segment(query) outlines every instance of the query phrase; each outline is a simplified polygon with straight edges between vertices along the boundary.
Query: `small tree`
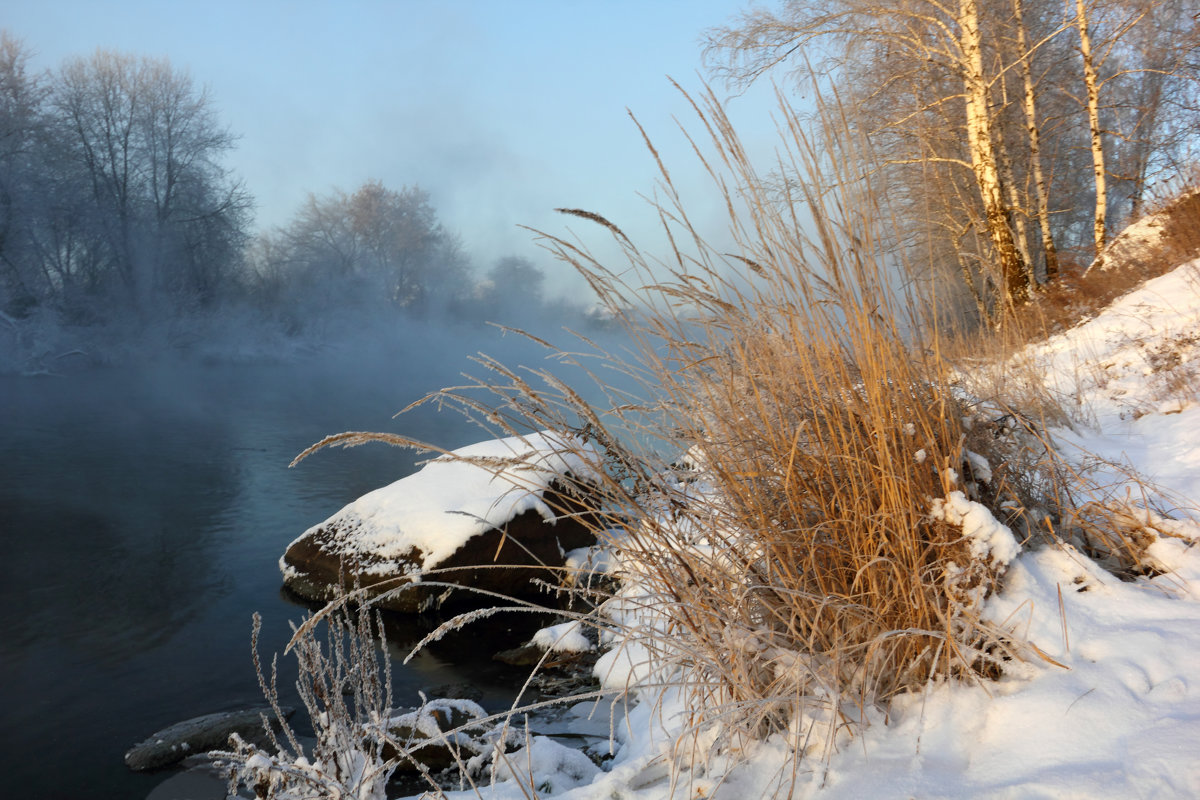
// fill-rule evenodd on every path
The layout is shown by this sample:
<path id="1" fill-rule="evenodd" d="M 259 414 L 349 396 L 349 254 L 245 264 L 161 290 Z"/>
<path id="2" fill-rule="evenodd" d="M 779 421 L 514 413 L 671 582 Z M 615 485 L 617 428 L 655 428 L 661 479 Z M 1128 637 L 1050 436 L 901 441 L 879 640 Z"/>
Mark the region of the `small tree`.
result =
<path id="1" fill-rule="evenodd" d="M 259 269 L 276 275 L 290 285 L 295 300 L 315 290 L 327 297 L 329 293 L 355 303 L 378 302 L 412 311 L 425 310 L 438 296 L 446 297 L 464 289 L 467 266 L 457 239 L 440 224 L 427 192 L 415 186 L 392 190 L 373 180 L 349 195 L 337 189 L 323 198 L 311 194 L 291 224 L 282 230 L 268 248 L 273 265 Z"/>

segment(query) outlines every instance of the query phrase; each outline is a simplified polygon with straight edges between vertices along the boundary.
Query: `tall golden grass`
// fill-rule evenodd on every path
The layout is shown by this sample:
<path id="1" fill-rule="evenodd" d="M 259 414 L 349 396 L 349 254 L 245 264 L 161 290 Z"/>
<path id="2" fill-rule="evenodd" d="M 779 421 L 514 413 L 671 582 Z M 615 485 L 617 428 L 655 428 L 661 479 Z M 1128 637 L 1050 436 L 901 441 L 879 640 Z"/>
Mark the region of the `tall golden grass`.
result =
<path id="1" fill-rule="evenodd" d="M 821 149 L 783 102 L 779 153 L 770 175 L 757 172 L 715 95 L 689 98 L 701 136 L 688 138 L 728 214 L 727 245 L 713 245 L 693 223 L 670 173 L 648 137 L 645 142 L 661 168 L 656 212 L 670 246 L 664 257 L 647 256 L 613 223 L 598 213 L 567 208 L 564 213 L 599 225 L 623 256 L 620 264 L 605 264 L 572 239 L 541 233 L 546 247 L 584 276 L 633 343 L 625 354 L 593 352 L 595 362 L 551 346 L 552 356 L 588 367 L 608 401 L 596 404 L 546 370 L 516 370 L 481 358 L 490 375 L 467 387 L 435 393 L 426 401 L 450 402 L 508 435 L 546 427 L 573 431 L 602 448 L 609 478 L 601 489 L 610 523 L 624 531 L 613 542 L 629 575 L 636 574 L 644 613 L 610 618 L 602 605 L 592 622 L 645 645 L 658 675 L 679 682 L 693 711 L 693 732 L 715 731 L 718 748 L 778 731 L 800 732 L 798 720 L 822 718 L 833 732 L 936 676 L 994 675 L 1018 645 L 979 618 L 982 603 L 1003 569 L 956 526 L 932 513 L 937 501 L 961 490 L 1013 516 L 1027 503 L 1016 483 L 972 481 L 966 448 L 968 410 L 952 386 L 936 320 L 937 287 L 912 287 L 893 255 L 886 203 L 865 169 L 870 155 L 835 107 L 825 109 Z M 640 389 L 620 392 L 596 365 L 616 370 Z M 681 474 L 670 462 L 686 450 L 693 473 Z M 976 437 L 985 456 L 990 437 Z"/>

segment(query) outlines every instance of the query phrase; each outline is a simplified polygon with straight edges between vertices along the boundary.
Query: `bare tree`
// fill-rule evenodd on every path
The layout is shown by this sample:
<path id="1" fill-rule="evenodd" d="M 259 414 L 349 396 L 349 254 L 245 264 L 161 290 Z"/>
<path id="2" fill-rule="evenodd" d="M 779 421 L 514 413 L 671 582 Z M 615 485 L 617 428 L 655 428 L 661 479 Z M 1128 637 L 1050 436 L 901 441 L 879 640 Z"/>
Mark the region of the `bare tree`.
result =
<path id="1" fill-rule="evenodd" d="M 413 311 L 424 310 L 436 296 L 446 297 L 466 288 L 466 263 L 457 239 L 440 224 L 428 193 L 416 186 L 392 190 L 373 180 L 350 194 L 337 190 L 322 198 L 311 194 L 291 224 L 278 233 L 269 247 L 275 266 L 259 271 L 272 272 L 289 284 L 295 301 L 307 302 L 302 296 L 316 291 L 348 303 L 379 302 Z"/>
<path id="2" fill-rule="evenodd" d="M 251 200 L 220 162 L 223 155 L 234 146 L 234 137 L 219 125 L 206 91 L 197 88 L 188 74 L 174 69 L 168 62 L 99 50 L 91 56 L 67 61 L 56 76 L 49 102 L 58 122 L 58 140 L 64 181 L 87 195 L 86 213 L 77 219 L 76 228 L 87 238 L 89 251 L 103 252 L 108 268 L 138 308 L 147 309 L 156 293 L 210 300 L 231 274 L 244 242 Z"/>
<path id="3" fill-rule="evenodd" d="M 44 82 L 28 70 L 29 52 L 21 42 L 6 32 L 0 31 L 0 311 L 20 314 L 33 305 L 47 292 L 48 276 L 34 267 L 35 261 L 31 256 L 29 224 L 37 199 L 38 146 L 43 124 L 41 108 L 45 93 Z"/>
<path id="4" fill-rule="evenodd" d="M 1014 232 L 1011 207 L 1005 192 L 997 155 L 994 112 L 990 94 L 995 75 L 985 72 L 983 21 L 979 0 L 959 0 L 955 6 L 932 0 L 837 0 L 831 3 L 812 0 L 794 0 L 785 4 L 779 16 L 758 8 L 743 15 L 739 25 L 717 30 L 711 35 L 709 53 L 720 56 L 717 73 L 742 84 L 749 82 L 808 48 L 815 48 L 830 71 L 868 59 L 900 60 L 904 66 L 892 76 L 868 90 L 873 97 L 890 91 L 899 81 L 921 71 L 936 71 L 946 79 L 947 94 L 925 98 L 917 108 L 901 112 L 886 124 L 900 128 L 922 111 L 955 106 L 966 143 L 966 153 L 929 151 L 925 141 L 898 159 L 904 163 L 953 163 L 970 170 L 981 211 L 980 219 L 1000 273 L 1004 305 L 1022 305 L 1029 297 L 1029 274 Z"/>
<path id="5" fill-rule="evenodd" d="M 782 0 L 775 11 L 756 6 L 707 37 L 712 74 L 741 87 L 780 67 L 805 69 L 803 85 L 834 92 L 875 147 L 890 199 L 897 201 L 906 229 L 896 237 L 931 277 L 957 269 L 984 317 L 991 313 L 990 286 L 996 280 L 1002 305 L 1012 307 L 1025 302 L 1042 263 L 1046 282 L 1060 274 L 1060 252 L 1101 250 L 1113 218 L 1138 213 L 1147 186 L 1155 177 L 1180 171 L 1200 136 L 1199 18 L 1193 0 L 1066 0 L 1062 3 L 967 0 Z M 1026 221 L 1036 217 L 1038 233 Z"/>
<path id="6" fill-rule="evenodd" d="M 1195 57 L 1200 45 L 1200 18 L 1193 0 L 1127 0 L 1108 12 L 1108 29 L 1125 21 L 1132 23 L 1119 32 L 1107 69 L 1100 73 L 1101 108 L 1107 141 L 1110 217 L 1115 207 L 1133 217 L 1140 215 L 1147 187 L 1155 181 L 1185 171 L 1194 160 L 1195 134 L 1200 117 L 1200 88 Z"/>

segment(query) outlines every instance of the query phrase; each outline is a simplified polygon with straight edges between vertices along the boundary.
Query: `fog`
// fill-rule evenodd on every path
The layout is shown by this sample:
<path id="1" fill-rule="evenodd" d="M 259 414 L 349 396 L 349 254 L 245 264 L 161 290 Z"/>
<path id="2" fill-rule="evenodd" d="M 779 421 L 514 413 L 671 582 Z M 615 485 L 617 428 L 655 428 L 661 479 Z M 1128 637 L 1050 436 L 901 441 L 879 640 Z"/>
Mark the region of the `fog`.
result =
<path id="1" fill-rule="evenodd" d="M 629 220 L 657 218 L 635 194 L 653 184 L 652 162 L 621 105 L 597 102 L 573 121 L 586 126 L 611 116 L 628 135 L 601 156 L 596 139 L 562 137 L 534 157 L 514 145 L 522 115 L 495 97 L 488 128 L 466 126 L 471 110 L 432 84 L 415 102 L 421 125 L 397 109 L 378 109 L 374 122 L 347 123 L 342 155 L 355 165 L 330 176 L 334 159 L 319 154 L 336 106 L 308 109 L 309 129 L 291 114 L 315 96 L 296 92 L 251 125 L 208 86 L 208 75 L 153 50 L 80 47 L 61 53 L 62 41 L 23 40 L 24 29 L 0 38 L 0 502 L 9 555 L 0 571 L 0 683 L 9 687 L 0 771 L 31 796 L 144 797 L 163 778 L 128 773 L 120 757 L 137 740 L 180 719 L 260 702 L 249 654 L 249 615 L 264 614 L 263 655 L 279 652 L 304 608 L 282 591 L 277 561 L 290 541 L 360 495 L 409 474 L 425 454 L 378 446 L 320 452 L 290 470 L 291 458 L 323 436 L 347 430 L 392 431 L 448 449 L 498 433 L 434 403 L 394 416 L 427 393 L 489 377 L 477 354 L 517 368 L 551 370 L 591 399 L 605 391 L 517 328 L 569 351 L 592 351 L 571 330 L 616 353 L 624 337 L 586 285 L 518 223 L 572 238 L 575 227 L 607 262 L 606 231 L 553 215 L 555 206 L 595 208 L 637 236 Z M 420 688 L 458 680 L 481 686 L 489 703 L 503 705 L 518 678 L 493 664 L 480 647 L 515 645 L 521 625 L 502 621 L 464 645 L 451 637 L 393 676 L 403 703 Z M 404 126 L 426 138 L 406 144 L 421 166 L 410 170 L 381 150 L 362 153 L 364 140 L 404 149 Z M 611 165 L 633 153 L 638 181 L 623 184 Z M 275 140 L 240 138 L 246 128 L 274 131 Z M 402 630 L 392 638 L 398 649 L 421 633 Z M 606 206 L 617 194 L 625 198 L 616 215 Z M 548 124 L 556 115 L 553 104 L 538 115 Z M 525 69 L 554 78 L 528 58 Z M 586 174 L 568 160 L 595 162 Z M 291 161 L 269 161 L 276 148 Z M 619 373 L 599 369 L 610 384 Z"/>
<path id="2" fill-rule="evenodd" d="M 301 197 L 288 221 L 265 231 L 253 225 L 253 196 L 224 162 L 233 143 L 199 85 L 167 61 L 101 50 L 46 74 L 33 72 L 19 41 L 0 41 L 0 75 L 7 90 L 0 172 L 0 515 L 10 553 L 0 572 L 0 680 L 6 687 L 6 745 L 0 749 L 0 772 L 30 796 L 134 797 L 147 795 L 164 776 L 134 775 L 122 764 L 124 750 L 154 731 L 186 718 L 262 702 L 249 656 L 250 614 L 264 614 L 263 656 L 282 651 L 289 628 L 307 610 L 282 590 L 277 561 L 290 541 L 359 496 L 411 473 L 425 454 L 380 446 L 321 452 L 289 470 L 291 459 L 321 437 L 348 429 L 392 432 L 454 449 L 497 433 L 431 403 L 395 418 L 397 412 L 431 392 L 488 375 L 471 357 L 480 353 L 514 367 L 550 368 L 587 393 L 589 382 L 515 327 L 574 351 L 582 347 L 568 327 L 616 350 L 621 339 L 588 293 L 550 285 L 546 271 L 565 268 L 546 255 L 478 254 L 467 245 L 471 233 L 446 226 L 431 195 L 418 187 L 369 181 Z M 502 707 L 521 678 L 493 663 L 480 645 L 500 650 L 522 641 L 524 623 L 501 621 L 472 634 L 472 648 L 450 639 L 394 674 L 399 703 L 416 702 L 416 690 L 459 680 L 481 686 L 490 705 Z M 423 631 L 400 626 L 393 646 L 412 645 Z M 126 132 L 120 152 L 102 147 L 117 129 Z"/>

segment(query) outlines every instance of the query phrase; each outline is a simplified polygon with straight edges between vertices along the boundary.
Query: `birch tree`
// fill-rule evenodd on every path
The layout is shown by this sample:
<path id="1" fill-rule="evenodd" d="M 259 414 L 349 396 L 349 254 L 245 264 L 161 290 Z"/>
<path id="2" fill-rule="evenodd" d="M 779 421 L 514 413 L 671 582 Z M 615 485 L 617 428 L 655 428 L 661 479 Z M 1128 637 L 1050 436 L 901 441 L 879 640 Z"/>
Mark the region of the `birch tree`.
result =
<path id="1" fill-rule="evenodd" d="M 1021 0 L 1013 0 L 1012 6 L 1018 57 L 1017 62 L 1021 78 L 1022 106 L 1029 151 L 1029 162 L 1036 196 L 1036 216 L 1040 230 L 1045 264 L 1045 279 L 1048 284 L 1056 279 L 1059 271 L 1057 253 L 1050 216 L 1048 187 L 1042 166 L 1041 134 L 1037 110 L 1037 96 L 1032 67 L 1032 55 Z"/>
<path id="2" fill-rule="evenodd" d="M 1188 169 L 1200 139 L 1200 20 L 1194 0 L 992 0 L 786 0 L 774 11 L 752 7 L 728 26 L 711 31 L 707 41 L 714 76 L 742 86 L 775 69 L 806 69 L 805 85 L 833 87 L 880 154 L 889 198 L 902 197 L 906 230 L 898 240 L 924 242 L 933 271 L 955 262 L 979 308 L 989 307 L 987 275 L 995 274 L 1002 304 L 1013 307 L 1027 300 L 1040 261 L 1047 283 L 1063 271 L 1061 252 L 1102 251 L 1111 225 L 1139 211 L 1149 182 Z M 1026 224 L 1026 218 L 1037 220 L 1038 236 Z"/>
<path id="3" fill-rule="evenodd" d="M 1088 10 L 1085 0 L 1075 0 L 1075 23 L 1079 37 L 1085 93 L 1085 104 L 1090 135 L 1090 142 L 1095 188 L 1095 209 L 1093 225 L 1094 244 L 1097 257 L 1102 253 L 1106 242 L 1107 218 L 1107 190 L 1104 152 L 1099 110 L 1099 93 L 1100 83 L 1092 50 L 1088 21 Z"/>
<path id="4" fill-rule="evenodd" d="M 1016 243 L 1011 222 L 1011 210 L 1005 202 L 996 161 L 989 101 L 988 80 L 983 71 L 983 51 L 978 0 L 960 0 L 957 20 L 960 36 L 958 48 L 962 58 L 961 71 L 965 88 L 966 126 L 971 162 L 983 202 L 989 234 L 999 262 L 1004 283 L 1004 295 L 1006 302 L 1014 306 L 1023 304 L 1029 298 L 1029 275 Z"/>
<path id="5" fill-rule="evenodd" d="M 718 29 L 709 38 L 709 52 L 723 56 L 717 74 L 746 84 L 808 48 L 817 50 L 830 71 L 855 60 L 899 53 L 913 69 L 937 69 L 952 79 L 953 88 L 949 94 L 929 100 L 932 105 L 957 105 L 967 147 L 964 156 L 919 151 L 912 161 L 954 163 L 971 171 L 975 193 L 982 210 L 981 220 L 1000 278 L 1003 305 L 1011 307 L 1023 304 L 1029 298 L 1029 273 L 1014 234 L 1012 212 L 1000 177 L 990 93 L 994 76 L 985 73 L 984 43 L 979 0 L 959 0 L 954 6 L 937 0 L 838 0 L 832 3 L 801 0 L 786 3 L 780 16 L 757 8 L 743 15 L 740 25 Z M 917 112 L 911 111 L 890 123 L 901 126 Z M 871 90 L 874 94 L 888 91 L 889 80 Z"/>
<path id="6" fill-rule="evenodd" d="M 1180 163 L 1178 155 L 1196 142 L 1200 112 L 1196 68 L 1191 59 L 1196 50 L 1200 17 L 1192 0 L 1074 0 L 1072 25 L 1076 33 L 1083 90 L 1075 98 L 1086 116 L 1095 196 L 1092 237 L 1096 255 L 1101 258 L 1113 220 L 1140 214 L 1143 196 L 1155 163 L 1179 168 L 1186 165 L 1187 157 Z M 1122 200 L 1129 206 L 1121 209 Z"/>

